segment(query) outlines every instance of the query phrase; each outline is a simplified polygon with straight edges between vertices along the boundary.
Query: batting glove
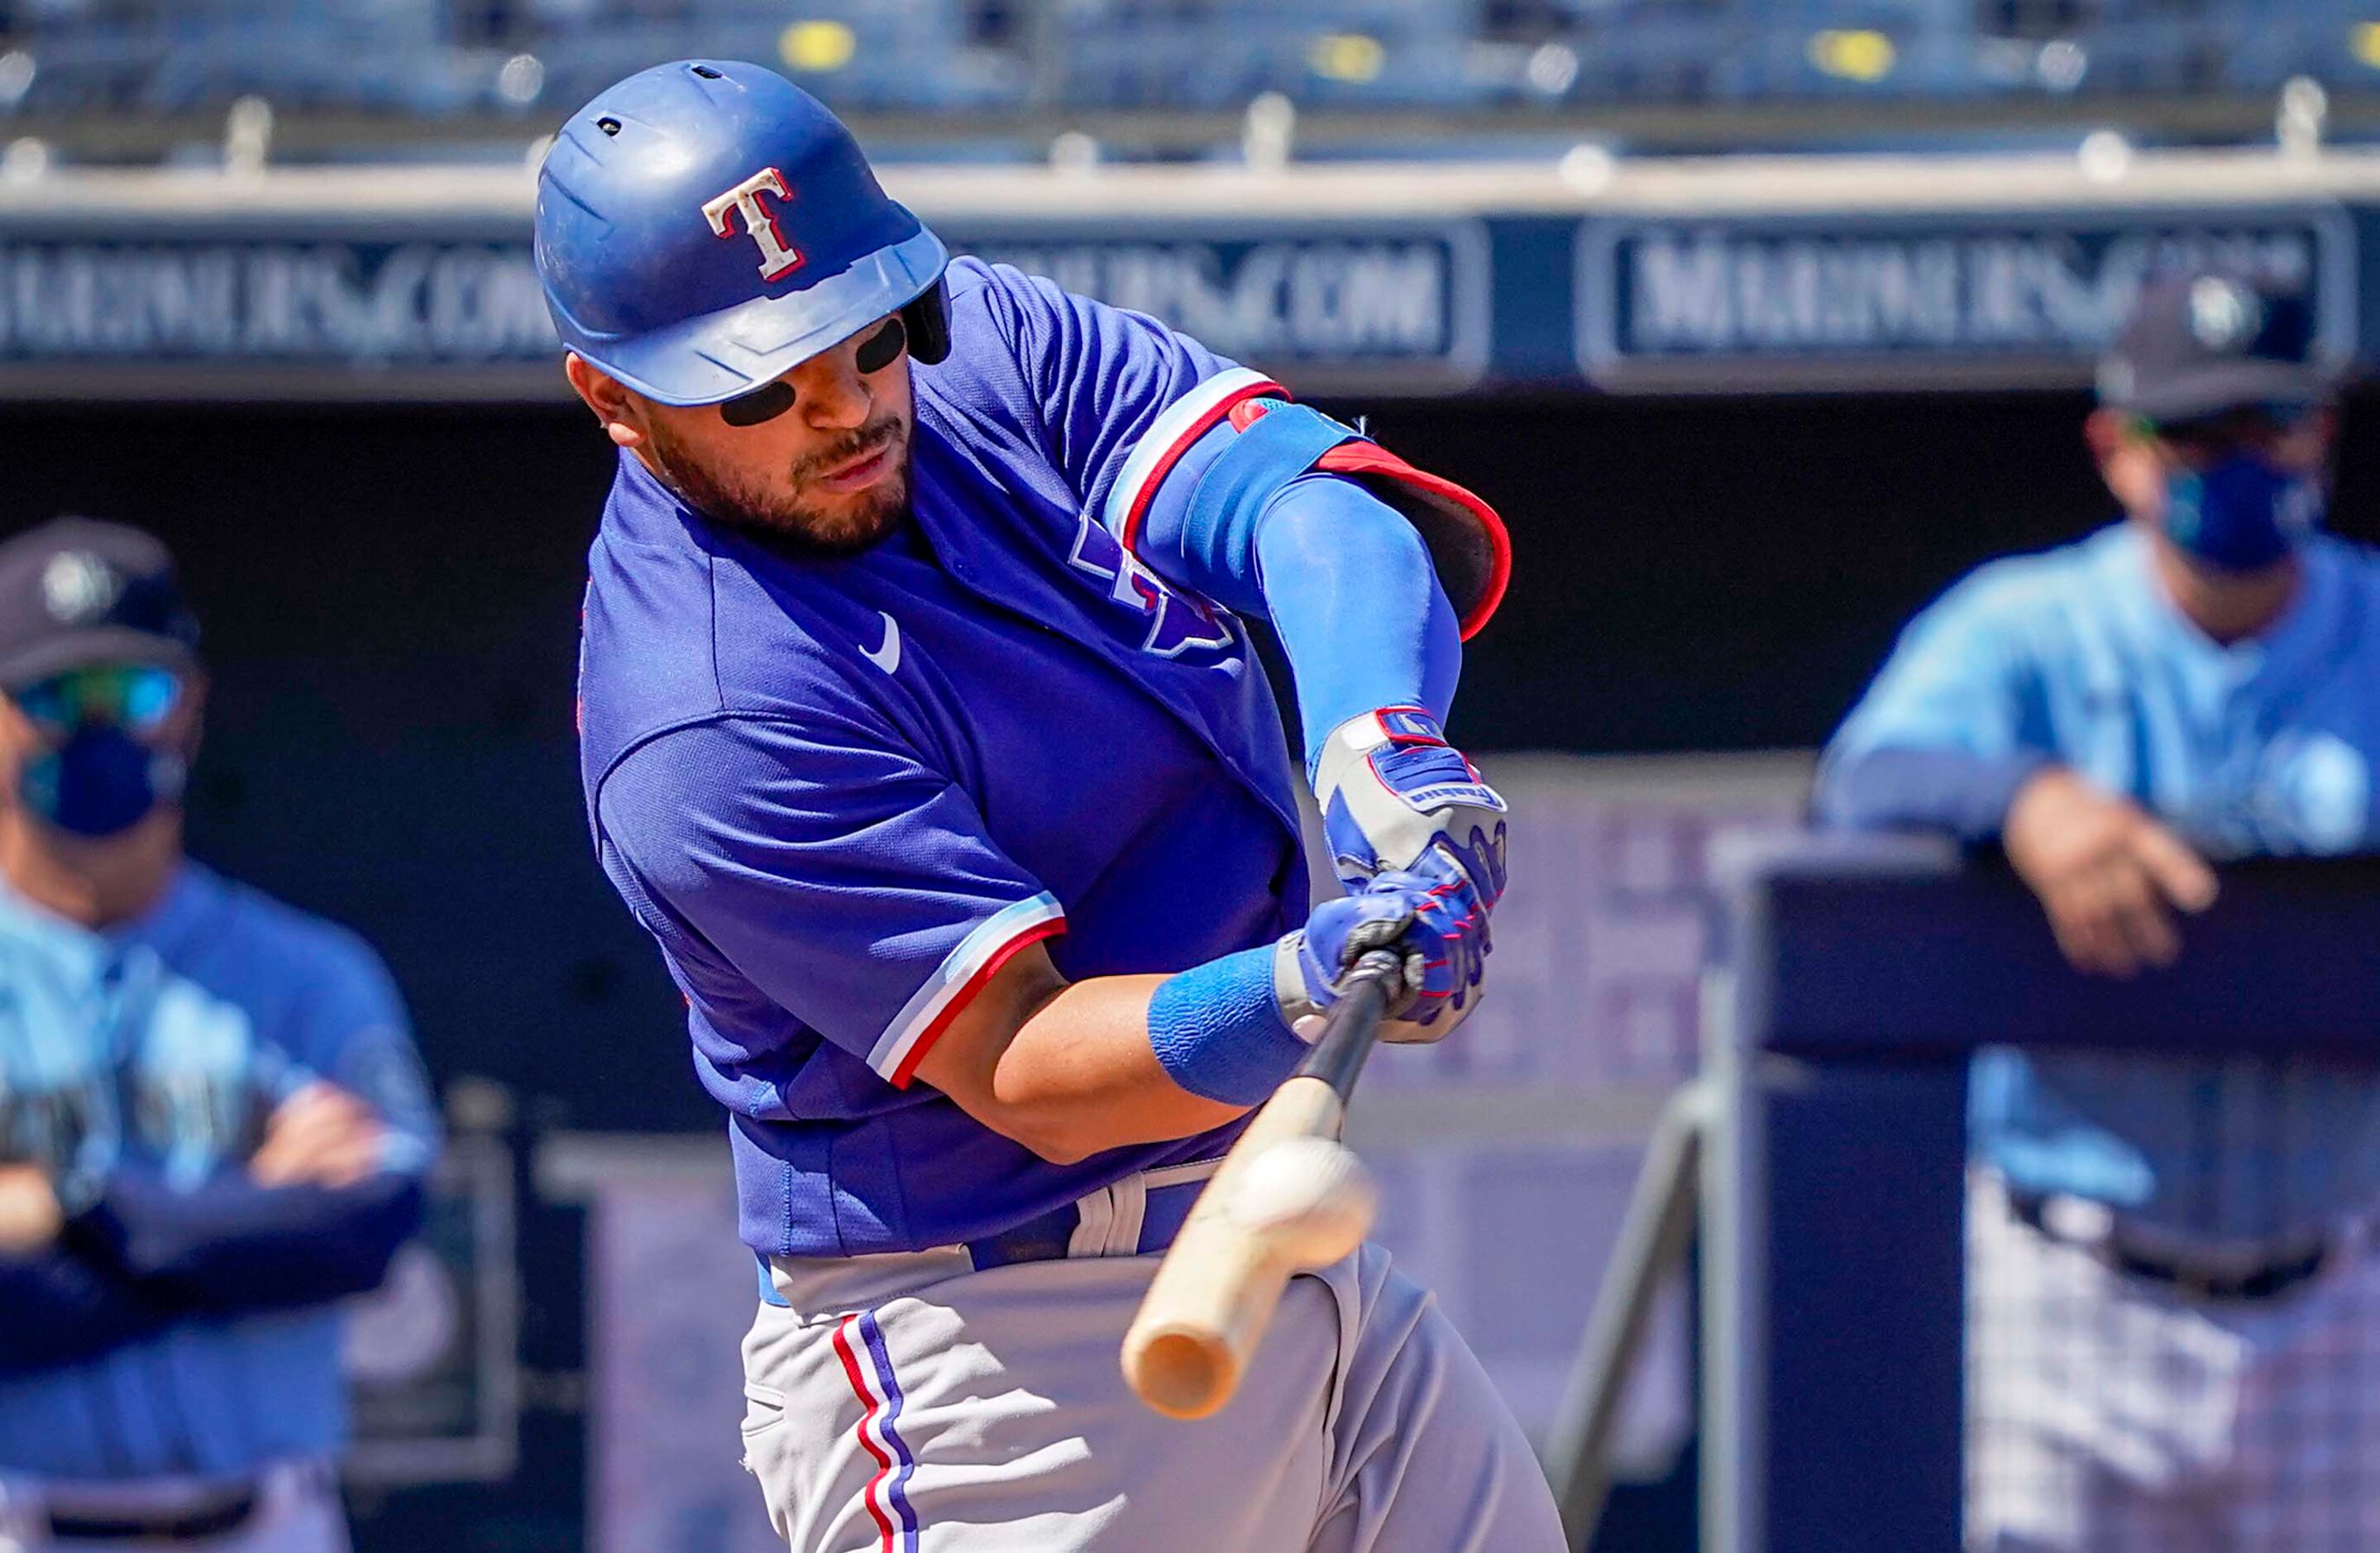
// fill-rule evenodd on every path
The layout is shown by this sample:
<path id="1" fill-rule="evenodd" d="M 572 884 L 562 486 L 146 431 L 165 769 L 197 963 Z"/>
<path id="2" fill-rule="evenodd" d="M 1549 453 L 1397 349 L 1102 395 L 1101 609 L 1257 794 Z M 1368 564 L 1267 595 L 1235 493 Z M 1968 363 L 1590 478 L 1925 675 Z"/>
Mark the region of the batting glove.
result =
<path id="1" fill-rule="evenodd" d="M 1491 948 L 1486 908 L 1469 874 L 1434 853 L 1418 860 L 1414 870 L 1386 870 L 1361 883 L 1354 893 L 1318 905 L 1304 928 L 1282 939 L 1275 959 L 1276 990 L 1294 1029 L 1310 1040 L 1319 1034 L 1321 1017 L 1339 998 L 1341 982 L 1366 952 L 1390 947 L 1402 953 L 1405 979 L 1415 997 L 1403 1017 L 1383 1024 L 1381 1039 L 1404 1043 L 1433 1043 L 1451 1032 L 1477 1005 L 1483 992 L 1484 962 Z"/>
<path id="2" fill-rule="evenodd" d="M 1438 722 L 1422 708 L 1387 708 L 1349 720 L 1330 734 L 1316 763 L 1315 787 L 1337 874 L 1351 892 L 1386 870 L 1423 871 L 1424 860 L 1432 855 L 1469 878 L 1483 913 L 1492 910 L 1507 884 L 1506 804 L 1464 757 L 1447 744 Z"/>

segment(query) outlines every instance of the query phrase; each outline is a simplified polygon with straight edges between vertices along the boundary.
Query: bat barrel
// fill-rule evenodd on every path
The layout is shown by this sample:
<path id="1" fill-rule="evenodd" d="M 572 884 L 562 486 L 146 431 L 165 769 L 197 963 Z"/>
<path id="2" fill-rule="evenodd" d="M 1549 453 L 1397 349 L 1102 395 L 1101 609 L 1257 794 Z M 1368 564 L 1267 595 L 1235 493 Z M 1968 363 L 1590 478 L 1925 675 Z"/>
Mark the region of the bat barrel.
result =
<path id="1" fill-rule="evenodd" d="M 1184 1419 L 1205 1417 L 1222 1407 L 1233 1393 L 1290 1277 L 1301 1270 L 1290 1248 L 1237 1212 L 1235 1200 L 1252 1160 L 1274 1145 L 1295 1138 L 1336 1138 L 1343 1111 L 1337 1091 L 1317 1078 L 1299 1076 L 1287 1081 L 1259 1113 L 1207 1186 L 1160 1266 L 1122 1348 L 1123 1367 L 1135 1392 L 1159 1413 Z"/>
<path id="2" fill-rule="evenodd" d="M 1158 1413 L 1182 1419 L 1202 1418 L 1218 1411 L 1232 1397 L 1292 1275 L 1310 1268 L 1303 1257 L 1315 1253 L 1290 1242 L 1280 1228 L 1251 1219 L 1238 1200 L 1255 1161 L 1274 1147 L 1298 1139 L 1337 1140 L 1343 1122 L 1345 1100 L 1402 987 L 1402 961 L 1394 953 L 1376 952 L 1358 964 L 1306 1062 L 1266 1103 L 1209 1182 L 1158 1269 L 1123 1346 L 1122 1365 L 1132 1389 Z M 1343 1219 L 1357 1243 L 1371 1211 L 1367 1195 Z"/>

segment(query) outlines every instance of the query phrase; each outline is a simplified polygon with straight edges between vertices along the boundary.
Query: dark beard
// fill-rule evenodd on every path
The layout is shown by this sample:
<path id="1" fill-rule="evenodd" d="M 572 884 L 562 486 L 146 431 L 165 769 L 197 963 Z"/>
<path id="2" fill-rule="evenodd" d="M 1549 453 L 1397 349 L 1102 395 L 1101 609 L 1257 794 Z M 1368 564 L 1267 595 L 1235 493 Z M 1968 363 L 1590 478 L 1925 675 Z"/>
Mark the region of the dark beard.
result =
<path id="1" fill-rule="evenodd" d="M 808 559 L 847 558 L 875 546 L 910 518 L 910 453 L 906 430 L 895 417 L 879 416 L 794 467 L 794 494 L 782 497 L 702 467 L 656 426 L 649 431 L 652 454 L 663 478 L 688 505 L 710 520 L 759 540 L 782 552 Z M 817 511 L 801 495 L 810 476 L 891 443 L 894 469 L 862 495 L 864 503 L 829 515 Z"/>

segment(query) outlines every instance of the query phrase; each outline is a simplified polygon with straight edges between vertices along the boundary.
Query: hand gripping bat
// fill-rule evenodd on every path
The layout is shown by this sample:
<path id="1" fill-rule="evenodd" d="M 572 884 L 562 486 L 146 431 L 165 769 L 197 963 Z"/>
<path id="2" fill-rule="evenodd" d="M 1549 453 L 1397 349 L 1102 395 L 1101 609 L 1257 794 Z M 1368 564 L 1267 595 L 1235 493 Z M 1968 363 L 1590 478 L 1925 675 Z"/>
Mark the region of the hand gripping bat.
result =
<path id="1" fill-rule="evenodd" d="M 1123 1342 L 1122 1365 L 1134 1392 L 1157 1412 L 1185 1420 L 1211 1415 L 1232 1398 L 1292 1275 L 1320 1268 L 1354 1251 L 1372 1225 L 1377 1191 L 1359 1159 L 1340 1142 L 1348 1099 L 1384 1021 L 1409 1001 L 1399 952 L 1375 949 L 1358 960 L 1308 1057 L 1263 1106 L 1203 1191 L 1162 1261 Z"/>

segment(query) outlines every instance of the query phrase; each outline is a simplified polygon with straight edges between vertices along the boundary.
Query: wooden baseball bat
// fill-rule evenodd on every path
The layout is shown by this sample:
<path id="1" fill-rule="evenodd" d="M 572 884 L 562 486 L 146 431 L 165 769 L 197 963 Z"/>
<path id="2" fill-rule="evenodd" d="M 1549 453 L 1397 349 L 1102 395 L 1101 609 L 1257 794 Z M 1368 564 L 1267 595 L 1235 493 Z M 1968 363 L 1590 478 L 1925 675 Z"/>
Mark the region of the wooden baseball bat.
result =
<path id="1" fill-rule="evenodd" d="M 1123 1369 L 1133 1390 L 1153 1410 L 1181 1419 L 1205 1418 L 1231 1399 L 1292 1275 L 1319 1268 L 1355 1249 L 1370 1222 L 1368 1195 L 1344 1247 L 1317 1261 L 1235 1208 L 1235 1196 L 1256 1159 L 1279 1144 L 1298 1139 L 1339 1140 L 1349 1098 L 1385 1019 L 1404 1001 L 1402 957 L 1392 951 L 1376 950 L 1362 957 L 1326 1017 L 1326 1027 L 1296 1074 L 1273 1093 L 1209 1180 L 1160 1264 L 1122 1346 Z"/>

